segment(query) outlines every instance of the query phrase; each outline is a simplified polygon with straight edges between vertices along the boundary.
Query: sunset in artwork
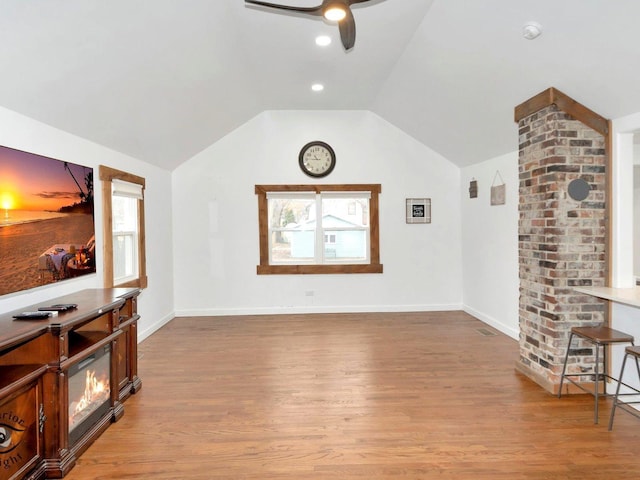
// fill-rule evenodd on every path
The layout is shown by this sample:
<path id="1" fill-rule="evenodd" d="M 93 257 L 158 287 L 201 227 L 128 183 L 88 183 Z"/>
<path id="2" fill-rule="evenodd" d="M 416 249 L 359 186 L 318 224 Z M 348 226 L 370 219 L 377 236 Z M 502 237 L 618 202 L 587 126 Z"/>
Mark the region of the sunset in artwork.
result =
<path id="1" fill-rule="evenodd" d="M 8 211 L 9 210 L 16 208 L 16 204 L 15 197 L 14 195 L 6 191 L 1 194 L 0 195 L 0 204 L 1 208 Z"/>
<path id="2" fill-rule="evenodd" d="M 81 188 L 86 193 L 83 185 L 87 169 L 81 166 L 44 157 L 21 151 L 0 147 L 0 200 L 3 209 L 27 210 L 32 211 L 58 211 L 61 207 L 71 205 L 81 200 Z"/>
<path id="3" fill-rule="evenodd" d="M 16 292 L 95 271 L 93 191 L 93 168 L 0 146 L 0 258 L 0 295 Z M 79 266 L 76 259 L 84 262 Z"/>

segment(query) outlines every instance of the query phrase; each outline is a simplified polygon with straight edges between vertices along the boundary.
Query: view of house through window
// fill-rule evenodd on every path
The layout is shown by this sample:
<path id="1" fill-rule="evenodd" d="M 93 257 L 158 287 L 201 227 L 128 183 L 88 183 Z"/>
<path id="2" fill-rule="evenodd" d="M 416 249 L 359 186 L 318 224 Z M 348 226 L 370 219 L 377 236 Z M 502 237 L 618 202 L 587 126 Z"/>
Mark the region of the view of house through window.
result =
<path id="1" fill-rule="evenodd" d="M 305 263 L 319 264 L 340 263 L 369 263 L 369 192 L 327 192 L 303 194 L 291 194 L 283 193 L 268 193 L 270 264 Z M 348 208 L 355 203 L 355 209 Z"/>
<path id="2" fill-rule="evenodd" d="M 259 196 L 261 252 L 261 262 L 258 273 L 378 273 L 383 269 L 379 262 L 378 233 L 378 201 L 379 185 L 315 185 L 273 186 L 256 186 L 256 192 Z"/>

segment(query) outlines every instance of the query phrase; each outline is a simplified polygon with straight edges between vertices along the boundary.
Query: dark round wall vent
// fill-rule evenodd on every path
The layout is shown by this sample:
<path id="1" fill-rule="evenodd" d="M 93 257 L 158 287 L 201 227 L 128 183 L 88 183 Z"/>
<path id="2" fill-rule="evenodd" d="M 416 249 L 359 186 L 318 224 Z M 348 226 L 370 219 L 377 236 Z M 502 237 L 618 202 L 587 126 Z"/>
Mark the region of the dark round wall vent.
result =
<path id="1" fill-rule="evenodd" d="M 582 179 L 574 179 L 569 183 L 568 188 L 568 192 L 571 198 L 577 201 L 585 200 L 588 196 L 590 191 L 590 187 L 589 183 Z"/>

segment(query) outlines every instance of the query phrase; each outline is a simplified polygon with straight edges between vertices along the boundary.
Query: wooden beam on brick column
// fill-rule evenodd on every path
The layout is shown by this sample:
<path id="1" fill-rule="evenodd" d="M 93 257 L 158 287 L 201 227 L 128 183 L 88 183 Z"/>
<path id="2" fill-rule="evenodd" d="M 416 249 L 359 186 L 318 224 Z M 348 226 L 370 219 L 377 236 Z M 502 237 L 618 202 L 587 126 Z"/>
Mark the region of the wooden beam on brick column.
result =
<path id="1" fill-rule="evenodd" d="M 515 107 L 515 123 L 546 107 L 551 105 L 555 105 L 562 111 L 569 114 L 573 117 L 606 137 L 609 133 L 609 121 L 555 88 L 551 87 L 544 91 Z"/>

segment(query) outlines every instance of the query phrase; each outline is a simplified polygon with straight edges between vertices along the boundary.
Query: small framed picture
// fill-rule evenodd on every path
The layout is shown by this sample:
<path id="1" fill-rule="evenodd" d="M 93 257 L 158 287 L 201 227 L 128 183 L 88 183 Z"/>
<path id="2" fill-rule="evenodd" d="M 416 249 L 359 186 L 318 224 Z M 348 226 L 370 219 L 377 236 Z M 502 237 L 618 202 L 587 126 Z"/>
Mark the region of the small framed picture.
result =
<path id="1" fill-rule="evenodd" d="M 431 198 L 406 198 L 406 224 L 427 223 L 431 223 Z"/>

